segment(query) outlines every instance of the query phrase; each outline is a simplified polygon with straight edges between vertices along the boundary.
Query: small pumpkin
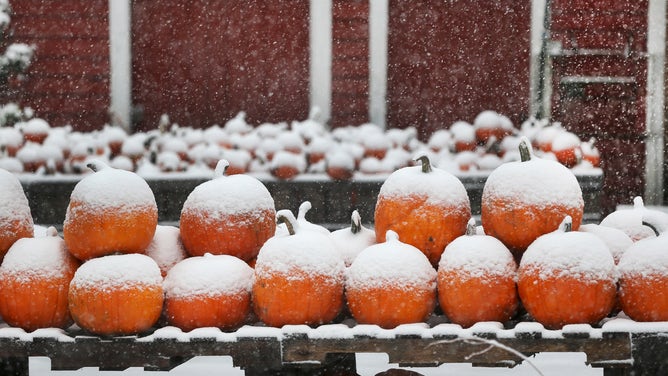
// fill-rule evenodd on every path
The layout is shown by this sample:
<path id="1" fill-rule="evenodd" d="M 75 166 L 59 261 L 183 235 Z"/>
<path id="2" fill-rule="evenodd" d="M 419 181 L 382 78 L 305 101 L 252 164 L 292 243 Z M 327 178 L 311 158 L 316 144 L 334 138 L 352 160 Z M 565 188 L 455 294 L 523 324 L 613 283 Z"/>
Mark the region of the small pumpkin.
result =
<path id="1" fill-rule="evenodd" d="M 613 256 L 604 242 L 594 235 L 583 232 L 570 231 L 570 218 L 566 217 L 560 230 L 541 236 L 530 245 L 523 256 L 518 269 L 518 293 L 527 311 L 534 319 L 550 329 L 558 329 L 567 324 L 596 324 L 610 313 L 615 305 L 616 293 L 616 272 Z"/>
<path id="2" fill-rule="evenodd" d="M 110 167 L 100 160 L 95 160 L 87 165 L 94 173 L 86 176 L 76 184 L 70 198 L 63 227 L 64 240 L 70 252 L 81 261 L 115 253 L 144 253 L 153 238 L 157 224 L 158 216 L 157 206 L 153 193 L 145 180 L 135 173 Z"/>
<path id="3" fill-rule="evenodd" d="M 424 254 L 415 247 L 400 241 L 396 232 L 389 230 L 386 235 L 386 241 L 366 248 L 356 258 L 348 269 L 346 281 L 346 297 L 349 310 L 357 322 L 363 324 L 374 324 L 384 328 L 392 328 L 402 324 L 421 322 L 425 321 L 436 307 L 436 272 Z"/>
<path id="4" fill-rule="evenodd" d="M 153 238 L 146 250 L 146 255 L 154 259 L 160 268 L 162 276 L 165 277 L 168 271 L 175 265 L 184 259 L 188 256 L 183 246 L 180 236 L 180 231 L 178 227 L 166 225 L 158 225 Z"/>
<path id="5" fill-rule="evenodd" d="M 302 230 L 294 215 L 288 210 L 280 210 L 277 214 L 278 221 L 286 224 L 289 235 L 272 237 L 262 246 L 256 261 L 252 294 L 254 311 L 260 320 L 270 326 L 278 327 L 289 324 L 300 324 L 315 325 L 331 322 L 341 310 L 343 305 L 344 273 L 345 266 L 342 257 L 335 248 L 329 236 L 317 231 Z"/>
<path id="6" fill-rule="evenodd" d="M 184 260 L 175 265 L 168 273 L 163 284 L 165 295 L 165 303 L 164 310 L 168 323 L 181 329 L 187 331 L 200 327 L 216 327 L 226 330 L 235 329 L 244 323 L 251 312 L 251 291 L 253 280 L 253 269 L 243 261 L 233 256 L 204 254 L 204 256 L 192 257 Z"/>
<path id="7" fill-rule="evenodd" d="M 132 335 L 147 331 L 159 320 L 162 311 L 164 298 L 162 284 L 163 280 L 159 267 L 152 258 L 142 254 L 121 254 L 100 257 L 89 260 L 78 268 L 70 284 L 68 295 L 69 310 L 76 324 L 83 329 L 98 335 Z"/>
<path id="8" fill-rule="evenodd" d="M 475 220 L 471 220 L 468 225 L 466 235 L 457 238 L 446 247 L 441 257 L 438 269 L 438 293 L 440 305 L 446 315 L 451 322 L 467 327 L 482 321 L 492 321 L 505 322 L 511 319 L 517 311 L 519 300 L 516 286 L 517 266 L 511 253 L 505 245 L 495 238 L 484 234 L 476 235 Z"/>
<path id="9" fill-rule="evenodd" d="M 428 258 L 433 266 L 437 265 L 445 246 L 453 240 L 466 232 L 466 226 L 471 214 L 469 198 L 465 188 L 459 179 L 444 170 L 432 167 L 427 155 L 421 154 L 415 159 L 421 161 L 421 166 L 404 167 L 390 174 L 380 189 L 374 213 L 376 238 L 377 242 L 383 242 L 388 230 L 395 231 L 403 241 L 420 249 Z"/>
<path id="10" fill-rule="evenodd" d="M 376 237 L 374 231 L 363 226 L 361 222 L 361 217 L 358 211 L 354 210 L 351 215 L 351 227 L 341 229 L 331 232 L 331 238 L 344 259 L 346 266 L 350 266 L 359 253 L 368 247 L 376 243 Z"/>
<path id="11" fill-rule="evenodd" d="M 493 138 L 500 142 L 505 137 L 513 133 L 514 128 L 511 121 L 506 117 L 494 111 L 486 110 L 479 113 L 474 120 L 473 125 L 478 145 L 485 145 Z"/>
<path id="12" fill-rule="evenodd" d="M 658 230 L 654 227 L 663 223 L 668 224 L 668 214 L 662 212 L 654 209 L 645 208 L 643 198 L 637 195 L 633 200 L 633 206 L 630 208 L 621 208 L 609 214 L 601 220 L 599 225 L 618 229 L 626 233 L 634 242 L 643 239 L 657 236 Z"/>
<path id="13" fill-rule="evenodd" d="M 5 322 L 12 326 L 21 328 L 27 331 L 50 327 L 65 328 L 72 323 L 67 302 L 69 285 L 80 262 L 66 251 L 63 239 L 57 235 L 57 230 L 51 226 L 47 231 L 47 237 L 19 239 L 8 251 L 0 267 L 0 314 Z"/>
<path id="14" fill-rule="evenodd" d="M 180 217 L 180 229 L 182 242 L 189 256 L 201 256 L 207 253 L 215 254 L 227 254 L 238 257 L 246 261 L 253 259 L 265 241 L 273 235 L 276 227 L 274 201 L 266 187 L 258 180 L 248 175 L 241 174 L 226 176 L 225 171 L 228 165 L 227 160 L 220 160 L 216 168 L 216 177 L 212 180 L 202 183 L 193 190 L 184 202 Z"/>
<path id="15" fill-rule="evenodd" d="M 8 171 L 0 168 L 0 262 L 11 246 L 19 239 L 33 237 L 34 225 L 29 204 L 20 182 L 16 176 Z"/>
<path id="16" fill-rule="evenodd" d="M 560 163 L 569 168 L 573 167 L 579 163 L 582 159 L 582 152 L 580 148 L 581 141 L 578 136 L 571 132 L 563 130 L 556 135 L 556 137 L 552 140 L 551 151 Z"/>
<path id="17" fill-rule="evenodd" d="M 571 171 L 556 161 L 539 158 L 532 155 L 529 141 L 524 137 L 519 146 L 521 161 L 505 163 L 496 168 L 488 177 L 484 186 L 481 201 L 481 221 L 486 234 L 497 238 L 503 242 L 519 260 L 527 247 L 540 236 L 556 230 L 565 216 L 572 217 L 572 227 L 574 231 L 579 228 L 584 212 L 584 202 L 580 185 Z"/>

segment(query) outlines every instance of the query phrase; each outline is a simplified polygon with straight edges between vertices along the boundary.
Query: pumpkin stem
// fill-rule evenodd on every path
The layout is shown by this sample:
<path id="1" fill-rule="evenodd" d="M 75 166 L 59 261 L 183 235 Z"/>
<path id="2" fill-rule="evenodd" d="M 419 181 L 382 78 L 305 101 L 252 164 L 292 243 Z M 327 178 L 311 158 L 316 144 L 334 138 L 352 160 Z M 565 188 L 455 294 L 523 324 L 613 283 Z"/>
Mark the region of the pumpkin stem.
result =
<path id="1" fill-rule="evenodd" d="M 473 218 L 472 218 L 468 221 L 466 231 L 465 235 L 470 236 L 476 235 L 477 231 L 476 230 L 476 220 Z"/>
<path id="2" fill-rule="evenodd" d="M 351 231 L 354 235 L 355 234 L 359 233 L 361 230 L 361 217 L 358 212 L 357 210 L 354 210 L 351 215 Z"/>
<path id="3" fill-rule="evenodd" d="M 102 161 L 98 159 L 95 159 L 87 164 L 86 166 L 94 172 L 97 172 L 108 167 L 108 165 Z"/>
<path id="4" fill-rule="evenodd" d="M 386 233 L 386 242 L 393 241 L 399 241 L 399 236 L 396 232 L 392 230 L 388 230 Z"/>
<path id="5" fill-rule="evenodd" d="M 559 231 L 564 232 L 571 232 L 572 230 L 572 220 L 571 216 L 567 215 L 564 219 L 559 226 Z"/>
<path id="6" fill-rule="evenodd" d="M 219 177 L 224 176 L 224 175 L 226 171 L 229 166 L 229 162 L 225 159 L 220 159 L 222 160 L 219 160 L 214 171 L 215 178 Z"/>
<path id="7" fill-rule="evenodd" d="M 633 200 L 633 208 L 636 209 L 644 209 L 644 202 L 642 197 L 640 196 L 635 196 Z"/>
<path id="8" fill-rule="evenodd" d="M 519 149 L 520 157 L 522 162 L 530 161 L 532 157 L 532 151 L 529 140 L 525 137 L 522 137 L 522 138 L 519 145 Z"/>
<path id="9" fill-rule="evenodd" d="M 298 225 L 297 221 L 292 212 L 288 210 L 284 209 L 285 210 L 279 210 L 276 215 L 278 225 L 279 224 L 284 223 L 290 235 L 295 235 Z"/>
<path id="10" fill-rule="evenodd" d="M 419 153 L 413 160 L 421 162 L 422 172 L 424 173 L 428 173 L 432 171 L 432 169 L 430 161 L 427 155 L 422 153 Z"/>
<path id="11" fill-rule="evenodd" d="M 304 201 L 299 207 L 298 212 L 298 216 L 296 217 L 300 220 L 305 220 L 305 216 L 308 211 L 312 208 L 312 205 L 310 201 Z"/>

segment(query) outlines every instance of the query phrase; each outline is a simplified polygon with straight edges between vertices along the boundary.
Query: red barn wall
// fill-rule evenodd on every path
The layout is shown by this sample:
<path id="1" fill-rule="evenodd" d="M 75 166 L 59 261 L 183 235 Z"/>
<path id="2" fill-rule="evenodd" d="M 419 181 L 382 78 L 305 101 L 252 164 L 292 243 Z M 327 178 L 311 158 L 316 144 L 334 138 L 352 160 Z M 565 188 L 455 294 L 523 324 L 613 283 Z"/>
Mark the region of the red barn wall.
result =
<path id="1" fill-rule="evenodd" d="M 585 140 L 595 136 L 597 140 L 596 145 L 602 153 L 602 167 L 604 171 L 602 206 L 604 213 L 612 211 L 618 203 L 631 203 L 634 196 L 643 195 L 645 156 L 644 138 L 645 124 L 646 70 L 647 18 L 648 0 L 642 0 L 633 2 L 608 0 L 575 1 L 571 0 L 552 0 L 551 29 L 552 39 L 561 43 L 564 52 L 553 57 L 553 118 Z M 568 83 L 568 77 L 611 77 L 610 82 Z"/>
<path id="2" fill-rule="evenodd" d="M 16 101 L 25 106 L 32 107 L 38 116 L 43 118 L 54 126 L 71 124 L 79 130 L 88 130 L 100 128 L 108 119 L 109 97 L 109 51 L 108 0 L 62 0 L 54 1 L 32 0 L 10 1 L 13 12 L 7 41 L 26 43 L 36 46 L 35 58 L 23 80 L 11 80 L 9 92 L 3 93 L 5 101 Z"/>
<path id="3" fill-rule="evenodd" d="M 531 10 L 531 2 L 511 0 L 487 1 L 424 1 L 390 0 L 389 7 L 387 122 L 389 127 L 417 126 L 422 139 L 427 138 L 434 130 L 448 127 L 457 120 L 471 121 L 482 110 L 494 110 L 506 115 L 516 124 L 528 117 L 529 95 L 529 61 Z"/>
<path id="4" fill-rule="evenodd" d="M 309 110 L 309 2 L 300 0 L 270 1 L 225 0 L 219 1 L 136 0 L 132 2 L 133 104 L 139 108 L 137 129 L 154 129 L 161 114 L 168 113 L 171 119 L 183 125 L 204 126 L 223 123 L 241 111 L 247 112 L 247 121 L 252 123 L 285 121 L 307 118 Z"/>

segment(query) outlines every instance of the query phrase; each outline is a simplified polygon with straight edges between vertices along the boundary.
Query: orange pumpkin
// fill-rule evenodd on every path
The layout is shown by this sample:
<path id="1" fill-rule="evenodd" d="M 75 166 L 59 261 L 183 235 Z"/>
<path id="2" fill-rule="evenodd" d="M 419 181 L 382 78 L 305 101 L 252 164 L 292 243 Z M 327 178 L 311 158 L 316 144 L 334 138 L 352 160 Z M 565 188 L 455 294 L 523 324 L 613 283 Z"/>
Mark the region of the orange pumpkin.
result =
<path id="1" fill-rule="evenodd" d="M 392 173 L 381 186 L 375 209 L 375 226 L 377 242 L 382 242 L 388 230 L 395 231 L 403 241 L 420 249 L 428 258 L 433 266 L 436 266 L 446 245 L 466 232 L 466 225 L 471 215 L 469 199 L 464 185 L 453 175 L 443 170 L 432 168 L 427 155 L 420 155 L 417 159 L 421 161 L 421 166 L 404 167 Z"/>
<path id="2" fill-rule="evenodd" d="M 238 257 L 246 261 L 253 259 L 265 241 L 273 235 L 276 227 L 274 201 L 266 187 L 258 180 L 247 175 L 240 174 L 229 176 L 224 175 L 227 165 L 227 160 L 220 160 L 216 169 L 216 178 L 201 184 L 190 193 L 183 205 L 180 218 L 181 239 L 188 254 L 192 256 L 201 256 L 207 253 L 216 254 L 227 254 Z"/>
<path id="3" fill-rule="evenodd" d="M 27 331 L 51 327 L 65 328 L 72 323 L 67 302 L 69 285 L 79 264 L 77 260 L 67 252 L 63 240 L 58 236 L 55 228 L 49 227 L 47 237 L 19 239 L 9 250 L 0 268 L 0 314 L 5 322 L 11 326 L 20 327 Z"/>
<path id="4" fill-rule="evenodd" d="M 287 210 L 282 210 L 277 213 L 278 220 L 285 223 L 290 235 L 273 237 L 264 244 L 258 255 L 255 265 L 255 277 L 252 291 L 253 309 L 258 318 L 269 326 L 278 327 L 289 324 L 300 324 L 315 325 L 331 322 L 339 313 L 343 305 L 344 273 L 344 261 L 327 235 L 316 231 L 302 230 L 293 214 Z"/>
<path id="5" fill-rule="evenodd" d="M 34 229 L 33 221 L 28 201 L 25 195 L 20 181 L 12 173 L 0 168 L 0 262 L 11 246 L 19 239 L 33 237 Z"/>
<path id="6" fill-rule="evenodd" d="M 215 255 L 207 254 L 201 257 L 193 257 L 183 260 L 171 269 L 164 280 L 165 300 L 164 312 L 169 324 L 187 331 L 200 327 L 217 327 L 223 329 L 235 329 L 246 321 L 251 311 L 251 293 L 253 274 L 253 269 L 240 259 L 227 255 Z"/>
<path id="7" fill-rule="evenodd" d="M 616 291 L 615 263 L 611 253 L 603 241 L 589 233 L 569 231 L 570 219 L 566 219 L 563 231 L 557 231 L 540 237 L 528 247 L 519 265 L 518 291 L 522 302 L 527 311 L 534 319 L 550 329 L 558 329 L 567 324 L 596 324 L 610 313 L 615 305 Z"/>
<path id="8" fill-rule="evenodd" d="M 551 150 L 554 154 L 557 160 L 569 169 L 579 163 L 582 158 L 582 152 L 580 149 L 581 142 L 578 136 L 573 133 L 566 131 L 562 131 L 552 140 Z"/>
<path id="9" fill-rule="evenodd" d="M 512 134 L 513 130 L 512 122 L 506 117 L 497 113 L 494 111 L 486 110 L 478 114 L 474 120 L 473 125 L 477 142 L 480 145 L 485 145 L 493 138 L 500 142 L 504 137 Z"/>
<path id="10" fill-rule="evenodd" d="M 446 247 L 439 263 L 438 274 L 438 293 L 440 305 L 446 315 L 451 322 L 467 327 L 482 321 L 492 321 L 505 322 L 512 318 L 516 312 L 519 302 L 515 280 L 517 275 L 517 266 L 510 251 L 497 239 L 487 235 L 476 235 L 475 220 L 469 223 L 466 235 L 456 239 Z"/>
<path id="11" fill-rule="evenodd" d="M 435 308 L 436 302 L 436 272 L 424 254 L 414 246 L 400 242 L 397 233 L 389 230 L 385 242 L 368 247 L 359 254 L 348 269 L 346 283 L 346 296 L 349 309 L 352 315 L 358 323 L 379 325 L 384 328 L 392 328 L 398 325 L 425 321 Z"/>
<path id="12" fill-rule="evenodd" d="M 620 276 L 618 297 L 621 308 L 629 317 L 637 321 L 668 321 L 668 217 L 647 209 L 642 216 L 643 222 L 649 225 L 658 232 L 658 236 L 637 241 L 624 252 L 618 264 L 618 271 Z"/>
<path id="13" fill-rule="evenodd" d="M 158 212 L 154 196 L 148 184 L 135 173 L 110 167 L 98 160 L 88 165 L 94 172 L 77 183 L 71 195 L 63 227 L 64 240 L 70 252 L 81 261 L 115 253 L 144 253 L 153 238 L 157 224 Z"/>
<path id="14" fill-rule="evenodd" d="M 567 215 L 572 218 L 572 226 L 574 231 L 578 229 L 584 213 L 584 202 L 580 185 L 571 171 L 556 161 L 543 159 L 532 156 L 529 142 L 525 137 L 520 143 L 521 161 L 505 163 L 496 168 L 488 177 L 484 185 L 481 202 L 481 221 L 486 234 L 498 238 L 510 249 L 518 261 L 526 248 L 539 236 L 556 230 L 563 219 Z"/>
<path id="15" fill-rule="evenodd" d="M 103 335 L 132 335 L 147 331 L 159 320 L 162 311 L 164 298 L 162 284 L 163 280 L 158 265 L 148 256 L 140 254 L 122 254 L 105 256 L 89 260 L 80 266 L 71 282 L 68 297 L 70 313 L 78 326 L 94 334 Z"/>

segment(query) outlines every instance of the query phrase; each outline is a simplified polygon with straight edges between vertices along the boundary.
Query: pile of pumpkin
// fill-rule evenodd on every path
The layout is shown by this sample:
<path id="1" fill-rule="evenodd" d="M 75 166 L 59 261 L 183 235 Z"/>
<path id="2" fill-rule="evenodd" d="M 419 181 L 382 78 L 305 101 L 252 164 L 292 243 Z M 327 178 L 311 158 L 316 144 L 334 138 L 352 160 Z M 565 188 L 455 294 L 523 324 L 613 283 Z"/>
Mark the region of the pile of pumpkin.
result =
<path id="1" fill-rule="evenodd" d="M 439 306 L 450 321 L 466 327 L 481 321 L 507 322 L 516 316 L 521 304 L 533 319 L 552 329 L 575 323 L 595 324 L 618 309 L 637 321 L 668 321 L 668 241 L 662 233 L 668 225 L 660 213 L 639 206 L 628 213 L 616 212 L 606 218 L 609 225 L 581 225 L 584 205 L 581 189 L 572 172 L 558 162 L 534 157 L 527 139 L 520 142 L 521 161 L 503 164 L 490 174 L 483 189 L 481 227 L 475 227 L 466 190 L 456 176 L 433 166 L 425 155 L 417 155 L 419 165 L 402 168 L 389 175 L 378 194 L 373 231 L 362 226 L 358 213 L 353 211 L 350 227 L 331 232 L 305 219 L 310 204 L 304 202 L 296 218 L 288 209 L 276 212 L 271 194 L 259 180 L 245 174 L 226 175 L 227 161 L 218 163 L 215 178 L 194 188 L 183 205 L 179 228 L 158 225 L 156 201 L 147 183 L 136 174 L 94 162 L 88 166 L 96 172 L 81 179 L 72 192 L 61 239 L 52 227 L 44 237 L 32 237 L 34 229 L 27 201 L 17 178 L 0 169 L 0 251 L 4 257 L 0 269 L 0 315 L 7 324 L 29 330 L 45 327 L 68 327 L 73 322 L 88 332 L 101 335 L 139 334 L 159 325 L 173 325 L 185 331 L 200 327 L 218 327 L 227 331 L 258 321 L 270 326 L 293 324 L 320 325 L 341 318 L 346 309 L 356 322 L 390 328 L 401 324 L 426 321 Z M 639 226 L 626 225 L 637 218 Z"/>

